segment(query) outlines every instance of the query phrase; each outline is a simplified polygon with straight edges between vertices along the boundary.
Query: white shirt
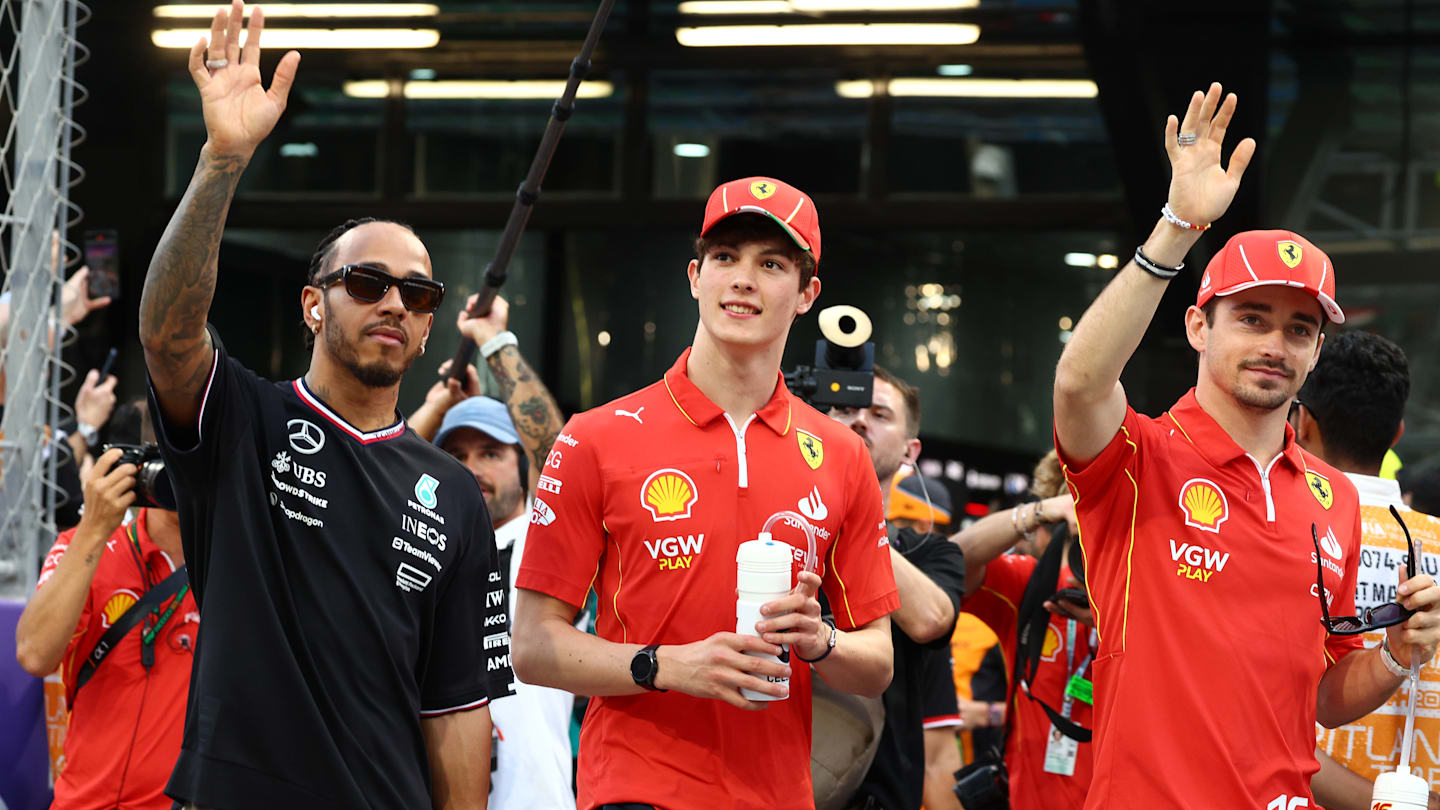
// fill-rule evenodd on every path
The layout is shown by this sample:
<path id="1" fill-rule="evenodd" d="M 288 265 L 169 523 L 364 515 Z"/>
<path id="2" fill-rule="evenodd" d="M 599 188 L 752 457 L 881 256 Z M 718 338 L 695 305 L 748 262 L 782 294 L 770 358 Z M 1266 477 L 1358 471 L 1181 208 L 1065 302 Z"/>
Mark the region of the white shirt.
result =
<path id="1" fill-rule="evenodd" d="M 571 787 L 573 766 L 569 733 L 574 696 L 561 690 L 525 684 L 516 676 L 513 694 L 490 704 L 491 717 L 500 739 L 497 749 L 497 768 L 492 777 L 489 806 L 498 810 L 526 810 L 546 808 L 575 810 L 575 797 Z M 522 561 L 530 512 L 528 508 L 494 531 L 498 550 L 514 547 L 509 574 L 509 603 L 512 621 L 517 597 L 515 578 Z"/>

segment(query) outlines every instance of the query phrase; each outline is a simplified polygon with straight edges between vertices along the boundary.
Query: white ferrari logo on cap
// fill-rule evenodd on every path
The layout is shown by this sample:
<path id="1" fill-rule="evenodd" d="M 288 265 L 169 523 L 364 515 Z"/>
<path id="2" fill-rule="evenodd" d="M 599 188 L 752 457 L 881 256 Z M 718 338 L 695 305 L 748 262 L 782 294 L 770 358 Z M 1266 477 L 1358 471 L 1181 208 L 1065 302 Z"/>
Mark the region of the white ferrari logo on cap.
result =
<path id="1" fill-rule="evenodd" d="M 1282 262 L 1288 267 L 1293 269 L 1301 262 L 1303 251 L 1301 247 L 1297 242 L 1286 240 L 1277 243 L 1277 252 Z"/>
<path id="2" fill-rule="evenodd" d="M 765 181 L 755 181 L 750 184 L 749 189 L 750 193 L 758 200 L 763 200 L 768 198 L 774 194 L 776 190 L 776 186 L 773 182 Z"/>

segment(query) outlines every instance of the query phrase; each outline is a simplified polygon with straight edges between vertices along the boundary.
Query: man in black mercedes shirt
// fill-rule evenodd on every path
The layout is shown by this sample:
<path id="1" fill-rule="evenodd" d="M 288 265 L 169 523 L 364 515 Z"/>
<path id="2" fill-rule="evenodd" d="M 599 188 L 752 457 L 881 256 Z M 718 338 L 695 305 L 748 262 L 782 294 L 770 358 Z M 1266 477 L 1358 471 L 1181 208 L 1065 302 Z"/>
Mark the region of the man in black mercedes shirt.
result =
<path id="1" fill-rule="evenodd" d="M 314 347 L 306 376 L 280 384 L 263 381 L 229 357 L 205 322 L 216 284 L 218 246 L 232 195 L 249 158 L 282 114 L 300 59 L 294 51 L 282 58 L 267 92 L 258 69 L 262 13 L 254 8 L 243 52 L 239 44 L 245 9 L 237 0 L 215 16 L 209 40 L 192 47 L 188 66 L 201 95 L 207 138 L 196 172 L 152 259 L 141 300 L 140 329 L 165 459 L 176 485 L 183 543 L 194 594 L 204 618 L 196 649 L 182 749 L 166 793 L 188 806 L 233 810 L 484 807 L 488 788 L 488 700 L 507 694 L 509 653 L 491 524 L 474 477 L 459 463 L 407 429 L 396 409 L 400 376 L 422 351 L 441 295 L 424 244 L 405 226 L 372 220 L 348 221 L 321 241 L 298 303 Z"/>

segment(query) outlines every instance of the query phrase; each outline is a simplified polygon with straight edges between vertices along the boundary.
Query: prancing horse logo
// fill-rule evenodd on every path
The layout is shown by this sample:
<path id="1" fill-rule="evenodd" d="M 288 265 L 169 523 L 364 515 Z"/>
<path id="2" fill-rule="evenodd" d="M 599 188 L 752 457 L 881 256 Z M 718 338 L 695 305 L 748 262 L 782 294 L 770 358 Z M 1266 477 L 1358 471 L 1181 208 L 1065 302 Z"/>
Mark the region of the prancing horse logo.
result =
<path id="1" fill-rule="evenodd" d="M 291 446 L 296 452 L 308 455 L 317 453 L 323 448 L 325 441 L 325 436 L 318 426 L 313 423 L 303 419 L 292 419 L 287 422 L 287 427 L 290 431 L 288 438 Z"/>

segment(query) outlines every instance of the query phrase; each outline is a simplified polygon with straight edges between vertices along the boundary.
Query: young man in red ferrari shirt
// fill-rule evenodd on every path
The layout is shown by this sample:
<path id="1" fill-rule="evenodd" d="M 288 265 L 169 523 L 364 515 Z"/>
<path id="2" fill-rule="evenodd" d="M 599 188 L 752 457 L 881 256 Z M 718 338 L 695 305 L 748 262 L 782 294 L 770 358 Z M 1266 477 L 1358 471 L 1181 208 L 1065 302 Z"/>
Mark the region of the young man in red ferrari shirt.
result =
<path id="1" fill-rule="evenodd" d="M 593 696 L 581 733 L 578 807 L 662 807 L 668 810 L 810 806 L 811 669 L 837 689 L 878 697 L 892 678 L 892 649 L 888 616 L 898 605 L 876 476 L 860 437 L 789 393 L 780 376 L 780 361 L 792 322 L 811 308 L 819 292 L 820 230 L 811 198 L 773 178 L 754 177 L 723 184 L 711 195 L 688 280 L 700 314 L 695 340 L 659 383 L 572 418 L 545 464 L 518 580 L 514 665 L 524 681 Z M 773 526 L 774 537 L 806 548 L 801 521 L 813 525 L 820 573 L 798 572 L 791 594 L 765 604 L 754 636 L 736 630 L 736 550 L 781 512 L 793 513 Z M 595 637 L 576 630 L 570 622 L 592 586 L 600 604 Z M 823 586 L 836 621 L 823 623 L 816 593 Z M 783 700 L 768 702 L 746 699 L 741 687 Z M 779 663 L 744 653 L 778 654 Z"/>

